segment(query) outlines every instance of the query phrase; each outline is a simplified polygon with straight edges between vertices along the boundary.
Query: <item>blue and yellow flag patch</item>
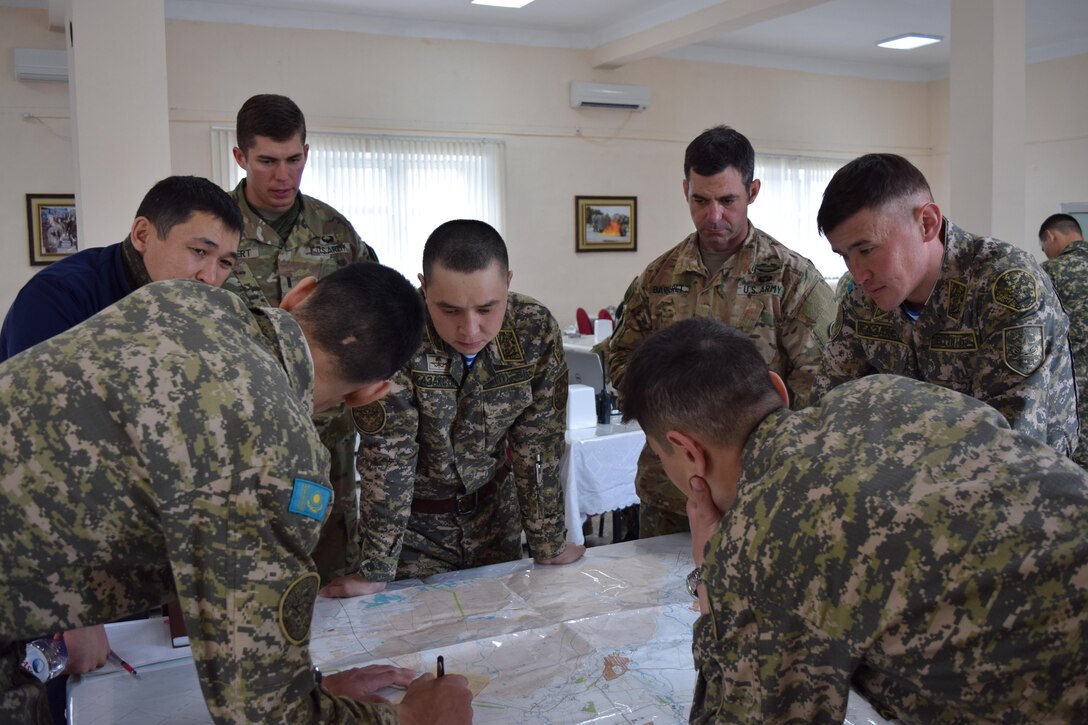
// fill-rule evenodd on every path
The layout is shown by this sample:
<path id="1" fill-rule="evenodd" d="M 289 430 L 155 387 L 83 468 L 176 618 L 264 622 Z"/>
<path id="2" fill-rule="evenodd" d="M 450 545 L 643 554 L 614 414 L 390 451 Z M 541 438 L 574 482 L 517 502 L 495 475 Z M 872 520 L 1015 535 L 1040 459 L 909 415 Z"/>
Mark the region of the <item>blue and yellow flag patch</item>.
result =
<path id="1" fill-rule="evenodd" d="M 294 481 L 294 486 L 289 507 L 290 512 L 306 516 L 319 521 L 323 521 L 333 494 L 332 490 L 316 483 L 297 477 Z"/>

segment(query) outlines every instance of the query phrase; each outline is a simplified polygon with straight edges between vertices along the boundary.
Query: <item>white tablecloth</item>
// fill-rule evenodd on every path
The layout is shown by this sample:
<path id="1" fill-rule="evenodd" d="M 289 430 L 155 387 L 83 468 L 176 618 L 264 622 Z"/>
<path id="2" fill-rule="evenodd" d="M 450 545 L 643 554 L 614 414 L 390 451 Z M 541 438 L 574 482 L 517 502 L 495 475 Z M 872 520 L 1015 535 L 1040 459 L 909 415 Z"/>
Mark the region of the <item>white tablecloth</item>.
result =
<path id="1" fill-rule="evenodd" d="M 624 508 L 637 504 L 639 500 L 634 488 L 637 460 L 646 438 L 636 423 L 624 424 L 618 422 L 619 416 L 614 416 L 613 423 L 583 429 L 567 430 L 567 444 L 561 464 L 561 474 L 565 495 L 565 517 L 568 541 L 578 544 L 584 543 L 582 524 L 588 516 Z"/>

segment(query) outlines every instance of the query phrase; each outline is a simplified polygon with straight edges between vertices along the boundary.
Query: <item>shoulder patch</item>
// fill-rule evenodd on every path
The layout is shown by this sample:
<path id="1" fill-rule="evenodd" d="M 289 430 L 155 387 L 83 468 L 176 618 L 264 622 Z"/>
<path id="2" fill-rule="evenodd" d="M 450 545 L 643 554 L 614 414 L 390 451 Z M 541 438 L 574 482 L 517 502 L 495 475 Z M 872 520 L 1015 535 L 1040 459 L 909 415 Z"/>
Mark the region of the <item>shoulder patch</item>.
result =
<path id="1" fill-rule="evenodd" d="M 838 305 L 835 320 L 830 323 L 827 333 L 827 341 L 831 341 L 838 337 L 843 325 L 843 313 L 842 304 Z"/>
<path id="2" fill-rule="evenodd" d="M 381 432 L 387 421 L 387 413 L 381 401 L 375 401 L 365 405 L 351 409 L 352 420 L 359 431 L 366 434 L 373 435 Z"/>
<path id="3" fill-rule="evenodd" d="M 1037 293 L 1035 277 L 1026 270 L 1018 268 L 1009 270 L 1001 274 L 994 283 L 992 289 L 992 296 L 995 303 L 1017 312 L 1027 311 L 1035 307 L 1037 303 Z"/>
<path id="4" fill-rule="evenodd" d="M 560 413 L 565 411 L 567 406 L 569 390 L 568 384 L 566 384 L 567 373 L 564 369 L 564 374 L 557 380 L 553 391 L 552 398 L 553 408 L 555 412 Z"/>
<path id="5" fill-rule="evenodd" d="M 301 478 L 295 478 L 289 508 L 290 512 L 308 517 L 319 521 L 323 521 L 333 494 L 332 490 L 321 485 Z"/>
<path id="6" fill-rule="evenodd" d="M 1042 363 L 1044 355 L 1043 336 L 1043 329 L 1041 325 L 1026 325 L 1003 330 L 1003 355 L 1006 365 L 1015 372 L 1026 377 L 1033 373 Z"/>
<path id="7" fill-rule="evenodd" d="M 293 645 L 302 645 L 308 637 L 311 624 L 313 607 L 319 588 L 320 577 L 317 573 L 311 572 L 303 575 L 290 584 L 280 599 L 278 608 L 279 626 L 286 640 Z"/>

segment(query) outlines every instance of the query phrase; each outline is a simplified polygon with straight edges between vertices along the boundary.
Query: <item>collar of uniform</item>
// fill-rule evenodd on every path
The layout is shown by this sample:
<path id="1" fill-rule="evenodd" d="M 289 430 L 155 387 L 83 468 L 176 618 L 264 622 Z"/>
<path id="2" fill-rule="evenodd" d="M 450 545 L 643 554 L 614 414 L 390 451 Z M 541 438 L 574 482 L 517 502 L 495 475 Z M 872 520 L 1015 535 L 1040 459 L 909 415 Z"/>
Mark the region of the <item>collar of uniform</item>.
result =
<path id="1" fill-rule="evenodd" d="M 263 335 L 282 363 L 290 384 L 296 396 L 308 409 L 313 410 L 314 365 L 308 343 L 299 325 L 289 313 L 282 309 L 267 307 L 260 307 L 252 310 Z"/>
<path id="2" fill-rule="evenodd" d="M 122 264 L 126 279 L 132 291 L 152 282 L 141 255 L 135 248 L 129 235 L 123 240 L 121 248 Z"/>
<path id="3" fill-rule="evenodd" d="M 260 243 L 272 246 L 282 247 L 288 240 L 279 236 L 273 223 L 266 221 L 255 208 L 250 205 L 245 195 L 246 179 L 243 178 L 235 188 L 232 193 L 242 213 L 244 224 L 243 239 L 250 239 Z M 295 214 L 294 210 L 297 206 L 296 225 L 305 225 L 307 205 L 307 197 L 299 191 L 296 195 L 295 206 L 286 214 Z"/>
<path id="4" fill-rule="evenodd" d="M 1058 257 L 1079 252 L 1088 252 L 1088 243 L 1083 239 L 1079 240 L 1074 240 L 1067 245 L 1058 256 Z"/>
<path id="5" fill-rule="evenodd" d="M 714 275 L 708 271 L 702 259 L 698 244 L 698 232 L 692 232 L 681 244 L 675 270 L 679 273 L 695 273 L 708 279 Z M 720 269 L 732 269 L 739 264 L 750 264 L 752 253 L 752 243 L 756 230 L 753 224 L 749 221 L 747 235 L 735 252 L 726 259 Z"/>

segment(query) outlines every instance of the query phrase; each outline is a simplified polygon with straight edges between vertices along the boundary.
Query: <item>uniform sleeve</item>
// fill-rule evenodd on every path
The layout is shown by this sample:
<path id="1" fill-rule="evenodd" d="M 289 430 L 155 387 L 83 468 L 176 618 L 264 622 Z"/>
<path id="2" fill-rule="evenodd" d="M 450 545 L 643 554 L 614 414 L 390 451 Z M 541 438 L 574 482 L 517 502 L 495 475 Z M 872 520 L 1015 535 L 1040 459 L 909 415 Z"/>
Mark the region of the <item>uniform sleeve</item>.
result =
<path id="1" fill-rule="evenodd" d="M 163 507 L 162 516 L 167 548 L 201 686 L 213 719 L 218 723 L 251 722 L 332 723 L 394 723 L 398 720 L 391 706 L 356 702 L 330 695 L 316 685 L 309 653 L 310 625 L 319 579 L 308 553 L 325 514 L 317 502 L 329 490 L 325 479 L 311 475 L 295 505 L 301 479 L 282 479 L 264 465 L 192 490 Z"/>
<path id="2" fill-rule="evenodd" d="M 1002 272 L 979 299 L 980 338 L 970 393 L 1003 414 L 1013 429 L 1052 446 L 1066 456 L 1075 448 L 1078 437 L 1078 422 L 1074 413 L 1076 403 L 1068 341 L 1068 319 L 1045 275 L 1037 276 L 1028 269 L 1015 268 Z M 1064 413 L 1061 420 L 1050 419 Z M 1060 431 L 1048 433 L 1048 429 Z"/>
<path id="3" fill-rule="evenodd" d="M 343 221 L 348 230 L 353 251 L 353 262 L 378 262 L 378 256 L 374 249 L 361 238 L 351 223 L 345 217 Z"/>
<path id="4" fill-rule="evenodd" d="M 419 449 L 418 442 L 419 416 L 411 375 L 404 369 L 394 377 L 391 393 L 380 400 L 352 411 L 356 426 L 360 433 L 360 443 L 356 458 L 360 479 L 360 514 L 361 574 L 370 581 L 392 581 L 395 577 L 404 535 L 411 513 Z"/>
<path id="5" fill-rule="evenodd" d="M 532 403 L 518 418 L 509 431 L 508 440 L 512 450 L 514 470 L 523 529 L 534 558 L 549 559 L 559 555 L 565 547 L 564 500 L 560 472 L 560 464 L 565 445 L 566 411 L 568 388 L 568 371 L 563 352 L 559 327 L 553 317 L 548 313 L 542 353 L 538 360 L 532 381 Z M 538 455 L 540 459 L 539 474 L 536 463 Z"/>
<path id="6" fill-rule="evenodd" d="M 817 404 L 823 396 L 832 389 L 843 383 L 863 377 L 874 371 L 857 336 L 854 317 L 848 310 L 849 299 L 843 299 L 836 307 L 836 318 L 831 327 L 828 341 L 824 350 L 818 371 L 814 379 L 808 401 L 809 406 Z"/>
<path id="7" fill-rule="evenodd" d="M 819 370 L 830 330 L 835 320 L 837 305 L 834 294 L 825 281 L 813 270 L 803 281 L 803 286 L 787 313 L 780 339 L 790 363 L 790 371 L 785 381 L 791 395 L 790 408 L 799 409 L 808 406 L 815 378 Z"/>
<path id="8" fill-rule="evenodd" d="M 616 390 L 620 391 L 630 354 L 641 341 L 653 331 L 649 303 L 641 276 L 628 289 L 623 302 L 624 312 L 622 320 L 609 339 L 609 353 L 607 357 L 607 369 L 609 380 Z M 621 394 L 618 404 L 621 410 L 623 403 Z"/>

